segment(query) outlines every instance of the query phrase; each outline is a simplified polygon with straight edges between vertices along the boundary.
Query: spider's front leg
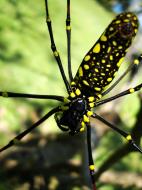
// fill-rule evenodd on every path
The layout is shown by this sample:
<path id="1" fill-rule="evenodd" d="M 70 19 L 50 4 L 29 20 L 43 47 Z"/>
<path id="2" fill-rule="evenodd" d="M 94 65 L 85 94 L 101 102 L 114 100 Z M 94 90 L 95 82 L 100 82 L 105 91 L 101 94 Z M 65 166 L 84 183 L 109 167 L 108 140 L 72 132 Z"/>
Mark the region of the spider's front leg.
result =
<path id="1" fill-rule="evenodd" d="M 54 108 L 51 110 L 39 120 L 30 127 L 24 131 L 22 132 L 11 140 L 8 144 L 1 148 L 0 147 L 0 152 L 2 152 L 7 149 L 17 144 L 22 138 L 28 134 L 34 129 L 37 127 L 46 120 L 52 115 L 55 113 L 60 111 L 60 109 L 61 108 L 57 107 L 55 108 Z"/>
<path id="2" fill-rule="evenodd" d="M 64 97 L 55 95 L 47 95 L 33 94 L 21 93 L 4 91 L 0 91 L 0 96 L 6 98 L 26 98 L 41 99 L 46 99 L 57 100 L 62 102 L 64 101 Z"/>
<path id="3" fill-rule="evenodd" d="M 96 186 L 95 173 L 95 167 L 92 154 L 91 141 L 91 128 L 90 123 L 88 123 L 86 124 L 87 130 L 87 146 L 88 154 L 89 168 L 91 179 L 93 187 L 93 190 L 97 190 Z"/>

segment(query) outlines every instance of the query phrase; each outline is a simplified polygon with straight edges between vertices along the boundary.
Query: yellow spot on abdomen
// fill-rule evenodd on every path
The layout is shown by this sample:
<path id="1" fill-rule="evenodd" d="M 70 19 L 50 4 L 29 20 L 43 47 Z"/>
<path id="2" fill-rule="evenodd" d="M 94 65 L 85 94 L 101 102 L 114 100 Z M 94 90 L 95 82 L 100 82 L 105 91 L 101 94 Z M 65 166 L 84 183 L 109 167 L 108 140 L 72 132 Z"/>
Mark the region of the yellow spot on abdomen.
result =
<path id="1" fill-rule="evenodd" d="M 107 64 L 106 67 L 110 68 L 112 66 L 109 64 Z"/>
<path id="2" fill-rule="evenodd" d="M 90 55 L 86 55 L 84 59 L 86 61 L 90 60 Z"/>
<path id="3" fill-rule="evenodd" d="M 83 84 L 86 84 L 84 85 L 89 86 L 89 83 L 85 80 L 83 80 Z"/>
<path id="4" fill-rule="evenodd" d="M 108 47 L 107 53 L 109 53 L 111 51 L 111 47 Z"/>
<path id="5" fill-rule="evenodd" d="M 124 22 L 129 22 L 129 19 L 125 19 Z"/>
<path id="6" fill-rule="evenodd" d="M 115 47 L 117 44 L 117 43 L 118 42 L 114 41 L 112 42 Z"/>
<path id="7" fill-rule="evenodd" d="M 118 24 L 122 21 L 118 20 L 115 20 L 117 21 L 114 23 Z"/>
<path id="8" fill-rule="evenodd" d="M 123 47 L 122 46 L 118 46 L 118 49 L 122 49 Z"/>
<path id="9" fill-rule="evenodd" d="M 114 78 L 117 74 L 117 71 L 113 74 Z"/>
<path id="10" fill-rule="evenodd" d="M 95 77 L 94 80 L 97 81 L 98 81 L 98 78 Z"/>
<path id="11" fill-rule="evenodd" d="M 93 53 L 99 53 L 101 48 L 100 45 L 100 43 L 97 43 L 93 49 Z"/>
<path id="12" fill-rule="evenodd" d="M 74 92 L 71 92 L 70 95 L 71 98 L 74 98 L 76 96 Z"/>
<path id="13" fill-rule="evenodd" d="M 101 88 L 97 87 L 93 88 L 97 91 L 101 91 Z"/>
<path id="14" fill-rule="evenodd" d="M 104 59 L 102 59 L 102 63 L 105 63 L 107 61 Z"/>
<path id="15" fill-rule="evenodd" d="M 129 13 L 125 16 L 130 17 L 131 17 L 131 14 Z"/>
<path id="16" fill-rule="evenodd" d="M 72 86 L 76 84 L 73 80 L 71 83 Z"/>
<path id="17" fill-rule="evenodd" d="M 83 71 L 81 65 L 79 68 L 79 76 L 82 77 L 83 75 Z"/>
<path id="18" fill-rule="evenodd" d="M 117 65 L 119 68 L 121 64 L 124 59 L 124 57 L 122 57 L 117 64 Z"/>
<path id="19" fill-rule="evenodd" d="M 107 41 L 107 37 L 104 35 L 102 35 L 100 39 L 102 40 L 100 41 Z"/>
<path id="20" fill-rule="evenodd" d="M 78 89 L 77 88 L 75 92 L 77 96 L 78 94 L 78 97 L 81 93 L 82 92 Z"/>
<path id="21" fill-rule="evenodd" d="M 110 56 L 110 60 L 113 60 L 113 56 L 111 54 Z"/>
<path id="22" fill-rule="evenodd" d="M 105 76 L 105 73 L 101 73 L 101 76 Z"/>
<path id="23" fill-rule="evenodd" d="M 89 69 L 89 65 L 85 64 L 84 67 L 85 70 L 88 70 Z"/>
<path id="24" fill-rule="evenodd" d="M 96 67 L 95 70 L 94 68 L 95 72 L 99 72 L 99 71 Z"/>
<path id="25" fill-rule="evenodd" d="M 112 78 L 108 78 L 107 80 L 108 82 L 112 81 Z"/>

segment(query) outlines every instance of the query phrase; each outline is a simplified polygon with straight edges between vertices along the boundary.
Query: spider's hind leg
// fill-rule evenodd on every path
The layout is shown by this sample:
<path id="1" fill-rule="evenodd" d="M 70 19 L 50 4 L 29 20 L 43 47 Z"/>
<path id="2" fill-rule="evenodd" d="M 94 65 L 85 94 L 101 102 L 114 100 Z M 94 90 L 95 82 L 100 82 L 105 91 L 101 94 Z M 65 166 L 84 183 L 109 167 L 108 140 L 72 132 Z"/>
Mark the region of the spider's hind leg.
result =
<path id="1" fill-rule="evenodd" d="M 142 153 L 142 149 L 139 148 L 136 144 L 134 140 L 131 135 L 127 133 L 121 129 L 118 128 L 114 125 L 106 120 L 102 117 L 98 115 L 95 113 L 92 117 L 97 119 L 105 124 L 109 127 L 111 128 L 125 138 L 128 142 L 134 149 L 135 150 L 140 151 L 138 152 Z"/>

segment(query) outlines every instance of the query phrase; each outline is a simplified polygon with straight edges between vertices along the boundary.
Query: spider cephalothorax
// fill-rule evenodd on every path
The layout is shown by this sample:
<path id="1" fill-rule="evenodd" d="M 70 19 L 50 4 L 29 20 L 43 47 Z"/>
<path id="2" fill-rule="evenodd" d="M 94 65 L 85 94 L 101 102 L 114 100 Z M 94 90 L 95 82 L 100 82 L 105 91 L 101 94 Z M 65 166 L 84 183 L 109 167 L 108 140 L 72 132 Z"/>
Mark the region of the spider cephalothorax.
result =
<path id="1" fill-rule="evenodd" d="M 70 99 L 72 100 L 68 103 L 62 106 L 61 107 L 62 111 L 56 114 L 55 113 L 55 118 L 58 126 L 61 130 L 65 131 L 69 131 L 70 134 L 73 135 L 79 132 L 82 128 L 83 118 L 86 113 L 87 107 L 87 101 L 83 98 L 76 98 L 74 99 Z"/>

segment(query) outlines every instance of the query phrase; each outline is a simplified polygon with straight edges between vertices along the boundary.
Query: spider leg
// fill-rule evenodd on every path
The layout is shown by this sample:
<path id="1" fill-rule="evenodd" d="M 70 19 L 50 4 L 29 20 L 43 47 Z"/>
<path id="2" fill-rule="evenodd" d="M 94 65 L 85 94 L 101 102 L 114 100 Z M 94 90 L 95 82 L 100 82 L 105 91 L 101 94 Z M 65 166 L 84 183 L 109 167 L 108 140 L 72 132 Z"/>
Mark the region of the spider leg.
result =
<path id="1" fill-rule="evenodd" d="M 70 86 L 66 77 L 63 67 L 61 59 L 58 51 L 57 50 L 54 40 L 53 32 L 52 27 L 52 23 L 50 19 L 48 7 L 48 0 L 45 0 L 46 14 L 46 21 L 49 33 L 51 44 L 51 48 L 57 63 L 58 64 L 61 75 L 66 87 L 67 91 L 69 92 L 71 91 Z"/>
<path id="2" fill-rule="evenodd" d="M 118 128 L 111 123 L 106 120 L 102 117 L 98 115 L 95 113 L 92 117 L 97 119 L 105 124 L 111 128 L 122 136 L 127 140 L 130 145 L 132 145 L 133 148 L 141 153 L 142 153 L 142 151 L 136 144 L 132 138 L 132 136 L 124 131 Z"/>
<path id="3" fill-rule="evenodd" d="M 111 101 L 117 99 L 126 95 L 128 95 L 140 90 L 142 87 L 142 83 L 132 88 L 130 88 L 118 94 L 106 99 L 100 101 L 95 103 L 95 107 L 99 106 L 106 103 Z"/>
<path id="4" fill-rule="evenodd" d="M 64 97 L 55 95 L 47 95 L 33 94 L 19 93 L 12 92 L 0 91 L 0 96 L 8 98 L 10 97 L 11 99 L 11 97 L 16 98 L 27 98 L 42 99 L 46 99 L 57 100 L 63 102 L 64 101 Z"/>
<path id="5" fill-rule="evenodd" d="M 60 121 L 56 114 L 55 115 L 54 117 L 58 127 L 60 127 L 58 128 L 65 132 L 70 130 L 68 129 L 70 128 L 63 127 L 60 123 Z"/>
<path id="6" fill-rule="evenodd" d="M 90 123 L 86 123 L 87 131 L 87 147 L 88 153 L 89 167 L 90 174 L 93 187 L 93 190 L 98 190 L 96 189 L 95 174 L 95 168 L 93 159 L 92 155 L 91 140 L 91 128 Z"/>
<path id="7" fill-rule="evenodd" d="M 121 81 L 129 72 L 130 71 L 132 70 L 134 66 L 139 65 L 140 62 L 142 62 L 142 54 L 140 54 L 138 58 L 133 60 L 133 61 L 127 69 L 116 81 L 116 82 L 111 85 L 107 90 L 102 93 L 102 97 L 103 96 L 107 94 Z"/>
<path id="8" fill-rule="evenodd" d="M 61 110 L 59 109 L 61 108 L 58 107 L 54 108 L 51 110 L 39 120 L 35 123 L 29 128 L 22 132 L 11 140 L 8 144 L 1 148 L 0 147 L 0 152 L 1 152 L 11 147 L 19 142 L 20 140 L 34 129 L 37 127 L 46 120 L 52 115 L 57 112 Z"/>
<path id="9" fill-rule="evenodd" d="M 71 62 L 71 27 L 70 22 L 71 24 L 70 11 L 70 0 L 67 0 L 67 13 L 66 22 L 66 26 L 67 40 L 67 45 L 68 59 L 68 70 L 69 80 L 72 81 L 73 79 L 72 73 Z"/>

